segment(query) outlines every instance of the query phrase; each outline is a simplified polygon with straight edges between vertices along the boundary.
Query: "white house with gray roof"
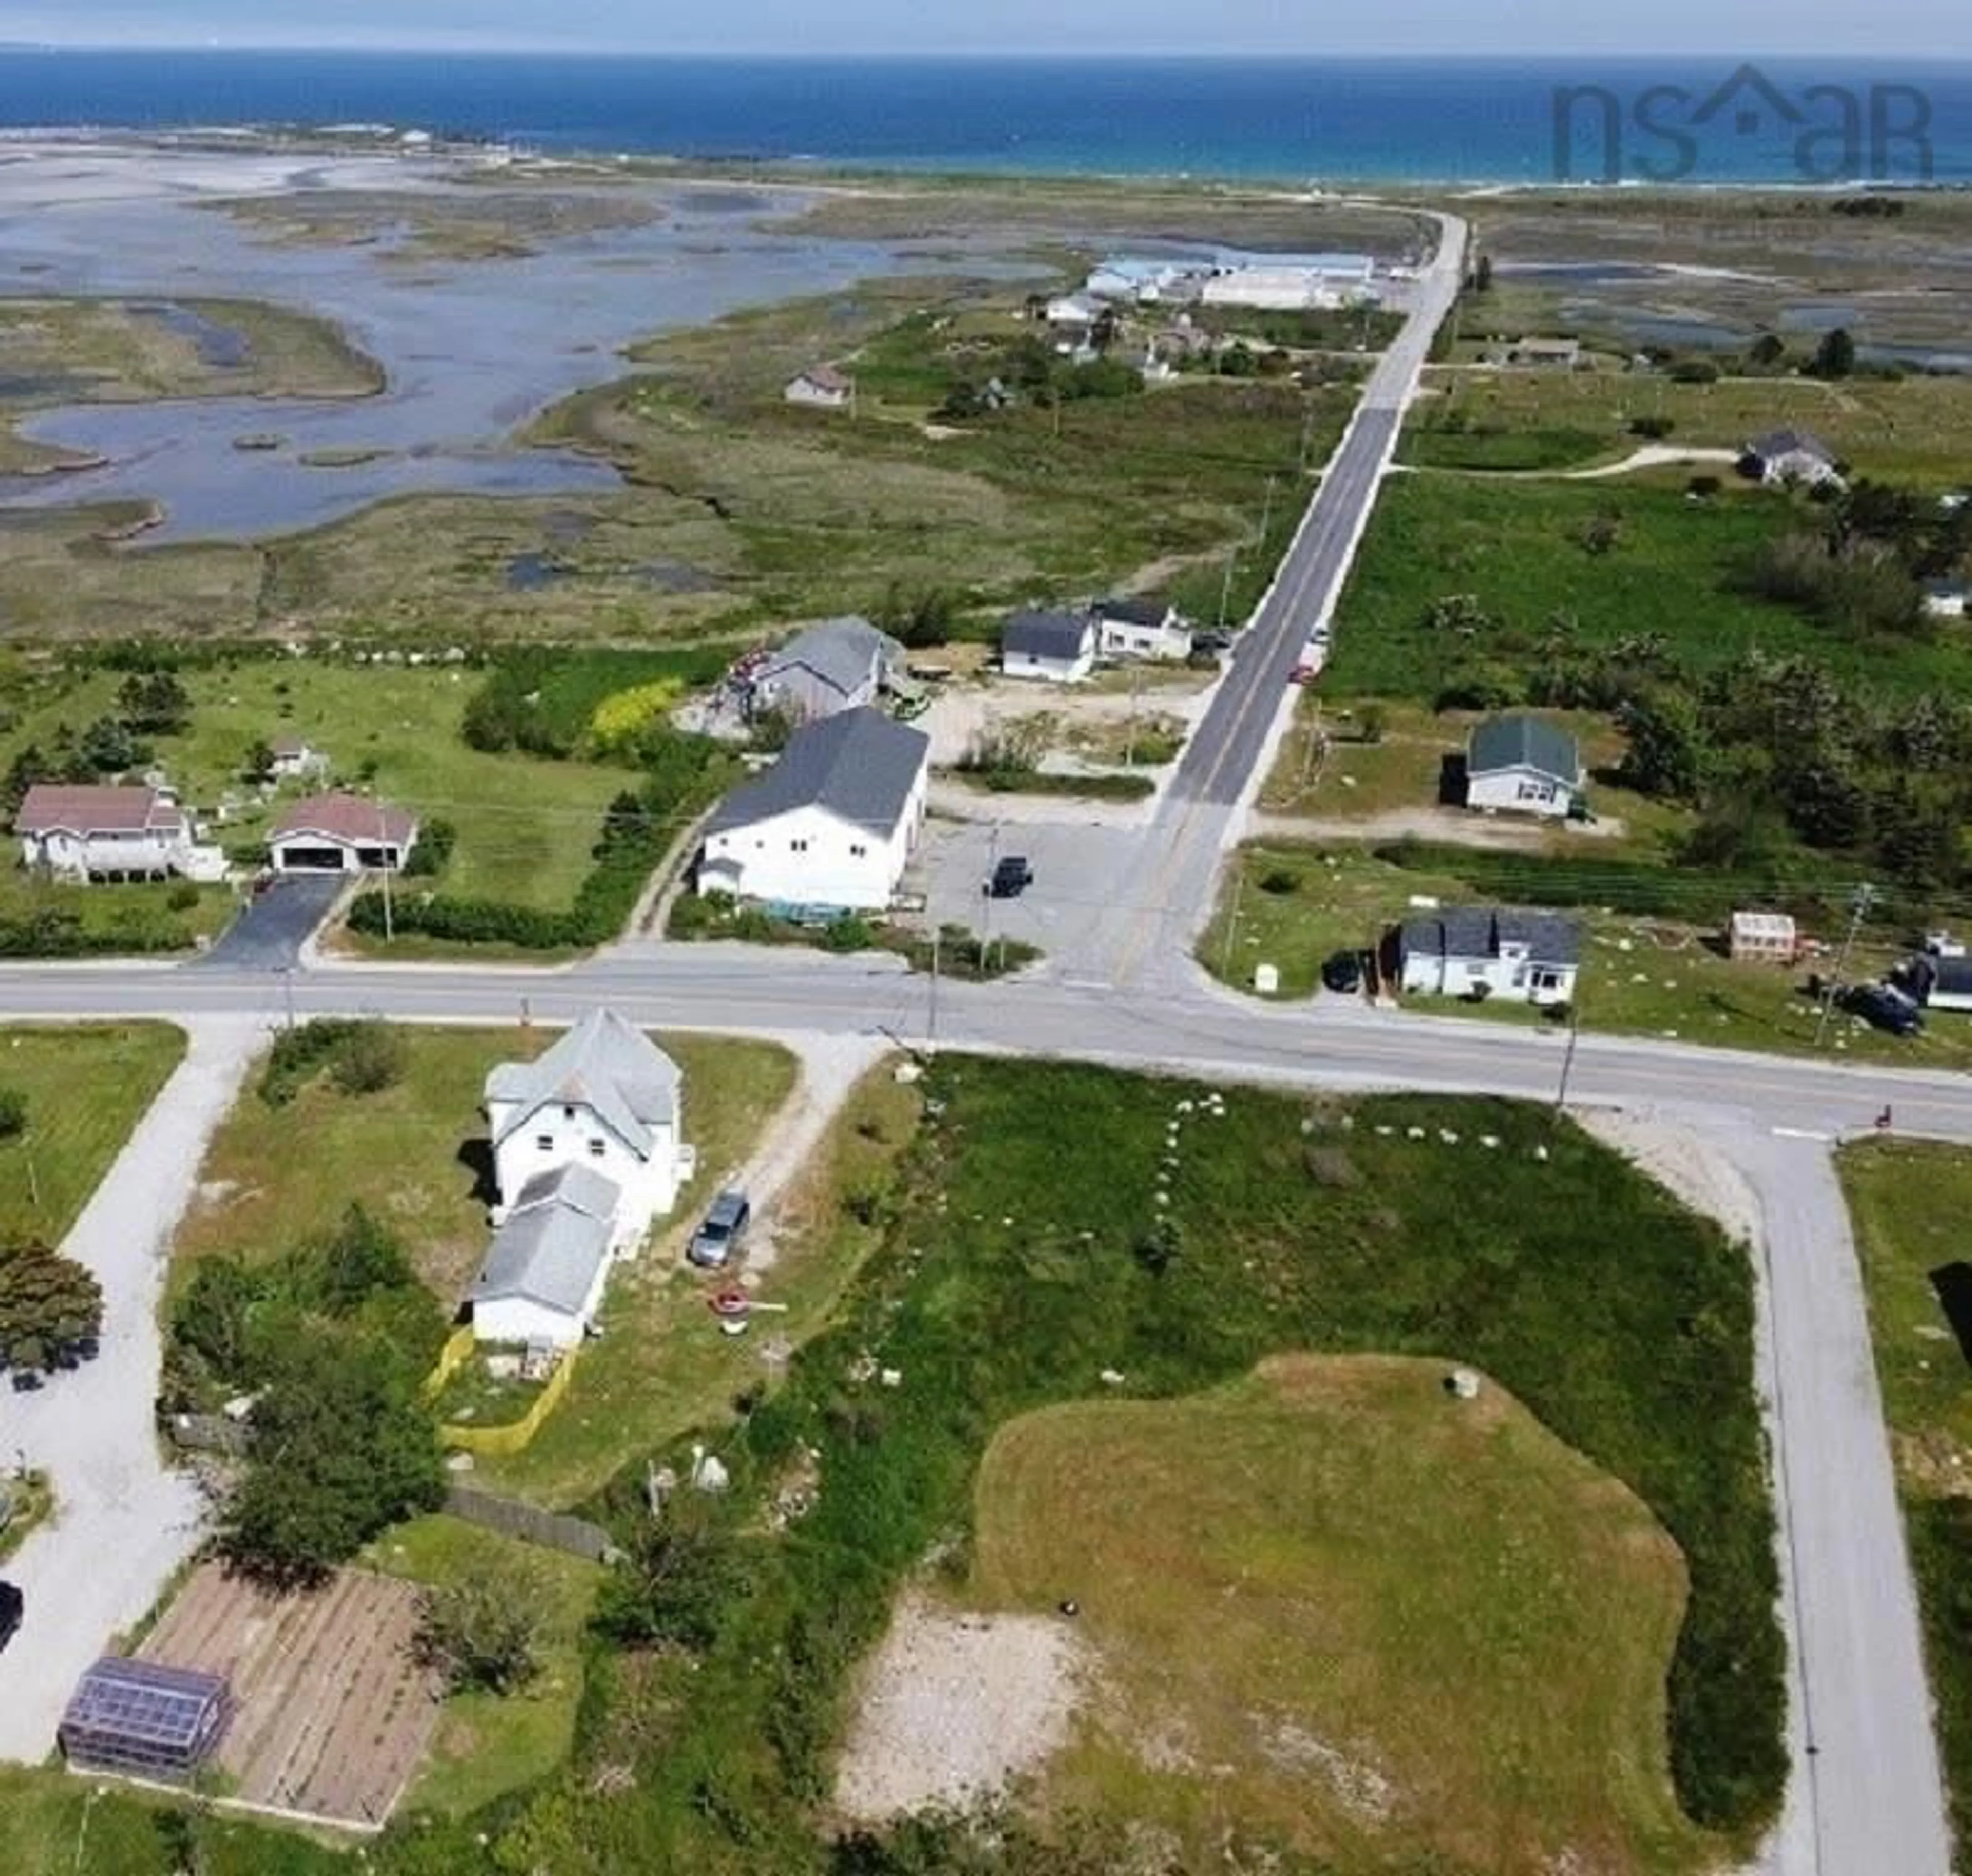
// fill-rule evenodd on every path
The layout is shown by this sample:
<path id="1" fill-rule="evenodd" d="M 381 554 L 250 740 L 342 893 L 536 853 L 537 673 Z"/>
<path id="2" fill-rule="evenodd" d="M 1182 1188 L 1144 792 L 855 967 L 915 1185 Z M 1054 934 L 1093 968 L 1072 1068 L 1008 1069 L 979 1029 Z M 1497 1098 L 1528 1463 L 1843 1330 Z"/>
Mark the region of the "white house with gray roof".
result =
<path id="1" fill-rule="evenodd" d="M 1755 439 L 1745 444 L 1740 458 L 1741 472 L 1768 484 L 1830 485 L 1838 489 L 1845 485 L 1834 452 L 1814 433 L 1806 431 L 1784 428 Z"/>
<path id="2" fill-rule="evenodd" d="M 485 1260 L 468 1294 L 475 1341 L 570 1348 L 582 1342 L 599 1311 L 615 1252 L 620 1189 L 612 1180 L 580 1163 L 570 1163 L 536 1175 L 520 1189 L 493 1236 Z"/>
<path id="3" fill-rule="evenodd" d="M 810 723 L 795 732 L 772 769 L 730 792 L 710 817 L 697 869 L 696 888 L 700 894 L 723 893 L 784 911 L 816 914 L 886 910 L 891 905 L 923 822 L 928 788 L 929 738 L 868 706 L 858 706 Z"/>
<path id="4" fill-rule="evenodd" d="M 1002 629 L 1001 667 L 1004 676 L 1058 682 L 1076 682 L 1086 679 L 1093 670 L 1099 638 L 1095 620 L 1089 615 L 1030 608 L 1014 613 Z"/>
<path id="5" fill-rule="evenodd" d="M 681 1077 L 676 1064 L 648 1036 L 612 1010 L 594 1009 L 534 1060 L 501 1064 L 491 1072 L 485 1085 L 485 1104 L 491 1130 L 498 1221 L 512 1215 L 540 1179 L 574 1166 L 608 1183 L 614 1192 L 608 1237 L 610 1248 L 628 1254 L 638 1248 L 655 1219 L 674 1208 L 679 1189 L 693 1171 L 696 1154 L 681 1138 Z"/>
<path id="6" fill-rule="evenodd" d="M 749 679 L 749 709 L 779 710 L 795 723 L 803 723 L 879 701 L 886 691 L 896 688 L 906 658 L 903 645 L 867 620 L 854 615 L 832 618 L 808 628 L 755 667 Z"/>
<path id="7" fill-rule="evenodd" d="M 1474 810 L 1514 812 L 1562 819 L 1571 814 L 1583 789 L 1584 774 L 1577 739 L 1562 726 L 1526 712 L 1490 717 L 1474 727 L 1468 739 L 1465 773 L 1465 805 Z"/>
<path id="8" fill-rule="evenodd" d="M 1399 985 L 1404 993 L 1490 998 L 1543 1006 L 1569 1003 L 1574 997 L 1581 952 L 1581 929 L 1572 920 L 1552 913 L 1507 908 L 1450 907 L 1406 921 L 1398 934 Z"/>

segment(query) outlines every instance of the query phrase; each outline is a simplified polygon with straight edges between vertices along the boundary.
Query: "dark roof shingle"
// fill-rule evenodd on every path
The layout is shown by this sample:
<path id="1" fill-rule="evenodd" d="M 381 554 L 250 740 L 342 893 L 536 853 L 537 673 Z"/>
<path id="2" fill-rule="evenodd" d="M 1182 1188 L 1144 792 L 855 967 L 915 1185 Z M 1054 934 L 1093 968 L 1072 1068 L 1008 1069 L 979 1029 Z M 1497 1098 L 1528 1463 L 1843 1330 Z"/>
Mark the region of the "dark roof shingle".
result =
<path id="1" fill-rule="evenodd" d="M 903 820 L 928 756 L 930 739 L 922 732 L 897 722 L 867 705 L 834 715 L 796 730 L 772 769 L 729 792 L 707 823 L 708 835 L 745 827 L 805 807 L 819 807 L 849 822 L 887 838 Z"/>
<path id="2" fill-rule="evenodd" d="M 1002 655 L 1016 653 L 1033 657 L 1073 661 L 1082 655 L 1091 627 L 1086 617 L 1055 611 L 1026 609 L 1010 615 L 1002 632 Z"/>
<path id="3" fill-rule="evenodd" d="M 1533 962 L 1547 964 L 1576 964 L 1580 961 L 1581 928 L 1577 922 L 1558 914 L 1535 909 L 1475 906 L 1446 908 L 1432 915 L 1406 922 L 1401 930 L 1403 951 L 1452 958 L 1488 959 L 1499 957 L 1503 945 L 1525 945 Z"/>

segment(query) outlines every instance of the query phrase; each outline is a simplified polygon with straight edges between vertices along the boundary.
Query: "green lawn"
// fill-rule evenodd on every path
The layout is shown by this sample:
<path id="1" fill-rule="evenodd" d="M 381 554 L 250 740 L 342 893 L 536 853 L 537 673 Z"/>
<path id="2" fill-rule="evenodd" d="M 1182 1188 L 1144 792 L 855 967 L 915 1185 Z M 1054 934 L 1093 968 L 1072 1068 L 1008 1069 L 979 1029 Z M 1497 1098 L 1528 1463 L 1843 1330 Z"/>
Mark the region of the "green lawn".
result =
<path id="1" fill-rule="evenodd" d="M 1737 451 L 1754 436 L 1787 426 L 1813 430 L 1861 475 L 1955 488 L 1963 478 L 1963 434 L 1972 416 L 1972 382 L 1961 377 L 1914 377 L 1894 382 L 1859 378 L 1832 383 L 1798 377 L 1727 377 L 1712 385 L 1680 385 L 1663 373 L 1634 373 L 1614 367 L 1580 371 L 1432 367 L 1406 431 L 1402 459 L 1415 464 L 1477 469 L 1550 469 L 1618 459 L 1647 445 Z M 1669 421 L 1670 433 L 1660 438 L 1636 434 L 1630 426 L 1637 419 Z M 1691 471 L 1732 477 L 1731 465 L 1696 463 Z"/>
<path id="2" fill-rule="evenodd" d="M 815 1824 L 856 1662 L 882 1630 L 896 1591 L 935 1547 L 964 1575 L 975 1482 L 995 1431 L 1041 1408 L 1079 1401 L 1145 1414 L 1236 1382 L 1270 1353 L 1386 1354 L 1468 1362 L 1498 1381 L 1480 1411 L 1510 1415 L 1513 1431 L 1458 1461 L 1461 1511 L 1434 1517 L 1429 1439 L 1402 1443 L 1365 1506 L 1448 1551 L 1431 1608 L 1471 1611 L 1461 1648 L 1500 1646 L 1538 1709 L 1446 1729 L 1425 1805 L 1406 1813 L 1404 1851 L 1487 1826 L 1471 1798 L 1492 1791 L 1539 1818 L 1519 1838 L 1484 1845 L 1474 1869 L 1547 1876 L 1548 1794 L 1616 1823 L 1591 1846 L 1601 1868 L 1696 1873 L 1748 1842 L 1774 1811 L 1784 1771 L 1772 1535 L 1751 1368 L 1752 1295 L 1744 1255 L 1618 1158 L 1548 1114 L 1510 1104 L 1389 1097 L 1337 1105 L 1234 1088 L 1219 1114 L 1202 1088 L 1082 1067 L 945 1057 L 919 1089 L 873 1077 L 798 1192 L 798 1233 L 761 1294 L 798 1303 L 786 1325 L 800 1351 L 777 1385 L 753 1350 L 676 1319 L 672 1390 L 622 1435 L 627 1452 L 681 1460 L 693 1427 L 733 1468 L 721 1519 L 736 1548 L 710 1650 L 592 1654 L 569 1759 L 534 1792 L 457 1821 L 410 1821 L 371 1848 L 371 1866 L 395 1876 L 495 1865 L 583 1876 L 664 1866 L 720 1876 L 822 1876 L 838 1867 Z M 1356 1621 L 1409 1578 L 1359 1560 L 1350 1596 L 1294 1616 L 1283 1651 L 1348 1627 L 1334 1667 L 1400 1746 L 1441 1723 L 1370 1669 L 1415 1660 L 1419 1643 Z M 80 1788 L 41 1775 L 9 1776 L 0 1835 L 25 1869 L 73 1855 Z M 431 1801 L 459 1806 L 542 1764 L 562 1724 L 517 1715 L 513 1734 L 488 1733 L 486 1778 L 469 1757 L 432 1773 Z M 315 1876 L 322 1853 L 246 1825 L 217 1819 L 197 1827 L 211 1876 Z M 136 1806 L 104 1801 L 106 1876 L 164 1876 L 175 1865 Z M 1569 1543 L 1585 1558 L 1616 1542 L 1631 1591 L 1585 1568 L 1534 1598 L 1531 1567 Z M 1629 1626 L 1540 1660 L 1599 1596 Z M 635 1463 L 598 1507 L 626 1530 L 644 1515 Z M 1593 1480 L 1599 1470 L 1634 1492 L 1681 1551 L 1690 1597 L 1677 1621 L 1675 1559 L 1635 1501 Z M 1506 1474 L 1531 1457 L 1562 1493 L 1515 1507 Z M 1335 1876 L 1383 1876 L 1389 1846 L 1358 1834 Z M 1210 1559 L 1176 1515 L 1161 1525 L 1184 1570 Z M 1298 1810 L 1242 1820 L 1257 1844 L 1301 1825 Z M 811 1504 L 780 1536 L 772 1507 L 802 1480 Z M 1289 1568 L 1292 1515 L 1253 1540 Z M 1729 1835 L 1701 1835 L 1663 1801 L 1667 1758 L 1684 1812 Z M 1484 1156 L 1484 1178 L 1430 1176 L 1470 1153 Z M 1153 1201 L 1166 1160 L 1176 1161 L 1167 1208 Z M 898 1370 L 894 1389 L 870 1378 L 876 1362 Z M 1353 1490 L 1370 1467 L 1340 1468 Z"/>
<path id="3" fill-rule="evenodd" d="M 795 1085 L 796 1059 L 776 1044 L 724 1037 L 668 1035 L 659 1039 L 681 1065 L 685 1083 L 684 1133 L 698 1153 L 697 1170 L 640 1258 L 613 1274 L 601 1318 L 605 1337 L 584 1351 L 568 1393 L 527 1449 L 511 1457 L 482 1457 L 475 1474 L 490 1487 L 559 1509 L 588 1500 L 652 1444 L 713 1404 L 703 1380 L 707 1372 L 750 1376 L 759 1366 L 757 1352 L 738 1355 L 715 1331 L 700 1281 L 675 1267 L 704 1207 L 758 1147 Z"/>
<path id="4" fill-rule="evenodd" d="M 183 1032 L 161 1023 L 51 1027 L 14 1026 L 0 1029 L 0 1086 L 23 1092 L 28 1102 L 28 1127 L 22 1137 L 0 1144 L 0 1238 L 35 1238 L 59 1245 L 183 1055 L 187 1044 Z"/>
<path id="5" fill-rule="evenodd" d="M 1104 1691 L 1045 1778 L 1050 1803 L 1105 1815 L 1174 1838 L 1189 1868 L 1252 1840 L 1285 1844 L 1325 1868 L 1552 1869 L 1590 1844 L 1612 1869 L 1699 1869 L 1716 1845 L 1680 1814 L 1667 1772 L 1664 1675 L 1683 1610 L 1685 1577 L 1677 1548 L 1639 1499 L 1566 1445 L 1494 1383 L 1469 1404 L 1448 1396 L 1445 1362 L 1286 1356 L 1226 1388 L 1174 1401 L 1073 1401 L 1015 1419 L 996 1434 L 978 1472 L 974 1571 L 965 1604 L 1052 1615 L 1066 1585 L 1086 1599 L 1076 1629 Z"/>
<path id="6" fill-rule="evenodd" d="M 231 804 L 214 837 L 230 847 L 260 839 L 281 802 L 266 809 L 240 775 L 243 759 L 256 739 L 305 738 L 329 755 L 337 780 L 354 785 L 369 770 L 377 791 L 424 817 L 452 821 L 459 839 L 442 881 L 446 889 L 544 905 L 565 905 L 591 866 L 590 853 L 605 805 L 635 778 L 625 770 L 577 761 L 541 762 L 522 755 L 485 754 L 468 747 L 459 734 L 464 710 L 481 675 L 472 670 L 361 667 L 324 661 L 250 658 L 183 674 L 194 707 L 188 732 L 156 739 L 155 754 L 188 801 L 206 810 Z M 32 708 L 5 742 L 5 757 L 31 742 L 44 748 L 57 723 L 77 729 L 113 707 L 120 677 L 108 672 L 92 674 Z M 282 798 L 302 791 L 288 784 Z"/>
<path id="7" fill-rule="evenodd" d="M 1577 912 L 1587 939 L 1576 1004 L 1583 1028 L 1730 1047 L 1913 1067 L 1972 1069 L 1972 1023 L 1940 1012 L 1918 1038 L 1898 1039 L 1838 1012 L 1818 1038 L 1820 1006 L 1804 993 L 1807 971 L 1729 961 L 1717 948 L 1720 919 L 1699 916 L 1697 905 L 1719 895 L 1719 883 L 1645 868 L 1641 877 L 1657 880 L 1667 909 L 1618 913 L 1594 902 Z M 1369 948 L 1391 926 L 1418 914 L 1412 897 L 1434 898 L 1447 905 L 1571 903 L 1598 875 L 1591 868 L 1624 864 L 1618 855 L 1578 851 L 1574 860 L 1438 847 L 1419 850 L 1414 865 L 1396 865 L 1379 850 L 1332 841 L 1319 845 L 1270 839 L 1239 847 L 1196 954 L 1221 981 L 1250 991 L 1257 964 L 1275 964 L 1283 999 L 1311 994 L 1322 961 L 1337 950 Z M 1422 1012 L 1523 1023 L 1553 1020 L 1526 1006 L 1419 997 L 1406 1006 Z M 1878 939 L 1859 945 L 1850 962 L 1853 980 L 1876 977 L 1902 954 Z"/>
<path id="8" fill-rule="evenodd" d="M 1545 1112 L 1494 1102 L 1384 1099 L 1337 1108 L 1244 1089 L 1227 1092 L 1223 1118 L 1200 1109 L 1204 1090 L 1084 1068 L 946 1058 L 926 1085 L 941 1107 L 882 1203 L 890 1227 L 821 1337 L 720 1450 L 735 1467 L 735 1526 L 749 1532 L 792 1473 L 819 1481 L 812 1507 L 782 1542 L 742 1541 L 746 1588 L 703 1660 L 625 1662 L 610 1681 L 592 1747 L 515 1823 L 504 1846 L 517 1865 L 590 1876 L 630 1858 L 708 1872 L 813 1872 L 829 1867 L 813 1832 L 856 1663 L 885 1626 L 895 1592 L 934 1549 L 963 1572 L 974 1480 L 995 1430 L 1060 1401 L 1118 1398 L 1099 1375 L 1123 1375 L 1122 1398 L 1161 1401 L 1232 1382 L 1270 1352 L 1387 1352 L 1466 1360 L 1497 1377 L 1552 1433 L 1644 1498 L 1683 1551 L 1691 1591 L 1668 1675 L 1640 1691 L 1651 1711 L 1669 1687 L 1669 1759 L 1685 1809 L 1748 1842 L 1773 1814 L 1785 1772 L 1771 1529 L 1751 1367 L 1752 1297 L 1745 1255 L 1628 1166 Z M 1608 1791 L 1663 1775 L 1660 1746 L 1647 1764 L 1590 1751 L 1573 1774 Z M 588 1796 L 597 1766 L 631 1760 L 636 1790 L 600 1803 Z M 1172 1121 L 1180 1130 L 1168 1211 L 1152 1199 Z M 1508 1845 L 1481 1866 L 1507 1873 L 1552 1868 Z M 1575 1672 L 1606 1682 L 1602 1649 L 1574 1654 Z M 1373 1845 L 1339 1876 L 1392 1867 Z M 875 1362 L 897 1370 L 895 1388 L 872 1387 Z M 1073 1588 L 1092 1608 L 1102 1590 L 1080 1575 Z M 1631 1750 L 1650 1727 L 1631 1714 Z"/>
<path id="9" fill-rule="evenodd" d="M 403 1800 L 406 1809 L 461 1816 L 544 1778 L 567 1757 L 572 1744 L 583 1682 L 583 1633 L 602 1568 L 554 1550 L 527 1545 L 442 1514 L 423 1517 L 394 1528 L 368 1548 L 359 1561 L 380 1571 L 441 1587 L 504 1566 L 527 1569 L 539 1584 L 540 1672 L 525 1688 L 504 1698 L 480 1692 L 449 1696 L 427 1760 Z"/>
<path id="10" fill-rule="evenodd" d="M 158 954 L 188 950 L 220 934 L 240 907 L 238 895 L 230 885 L 193 886 L 186 882 L 83 885 L 49 880 L 16 869 L 0 872 L 0 923 L 38 925 L 43 921 L 75 922 L 82 939 L 83 954 Z"/>
<path id="11" fill-rule="evenodd" d="M 1966 1497 L 1967 1469 L 1972 1467 L 1972 1378 L 1967 1352 L 1941 1301 L 1938 1284 L 1964 1281 L 1964 1221 L 1972 1199 L 1972 1157 L 1957 1147 L 1888 1140 L 1846 1147 L 1838 1161 L 1852 1213 L 1869 1300 L 1876 1355 L 1921 1606 L 1939 1742 L 1951 1796 L 1958 1871 L 1972 1871 L 1972 1501 Z"/>
<path id="12" fill-rule="evenodd" d="M 1386 484 L 1337 609 L 1335 657 L 1321 680 L 1327 695 L 1345 700 L 1378 696 L 1430 700 L 1455 674 L 1494 663 L 1517 674 L 1536 661 L 1556 614 L 1572 618 L 1575 643 L 1595 647 L 1656 632 L 1687 665 L 1702 671 L 1729 661 L 1755 644 L 1770 652 L 1807 654 L 1902 693 L 1972 682 L 1972 660 L 1962 635 L 1947 631 L 1930 642 L 1858 643 L 1836 637 L 1793 610 L 1743 595 L 1736 585 L 1762 540 L 1817 526 L 1815 515 L 1772 491 L 1734 488 L 1710 502 L 1687 502 L 1679 486 L 1532 478 L 1502 480 L 1422 471 Z M 1421 620 L 1435 600 L 1470 593 L 1499 624 L 1492 636 L 1473 639 L 1426 631 Z M 1584 544 L 1587 529 L 1605 516 L 1616 520 L 1614 543 L 1598 553 Z"/>

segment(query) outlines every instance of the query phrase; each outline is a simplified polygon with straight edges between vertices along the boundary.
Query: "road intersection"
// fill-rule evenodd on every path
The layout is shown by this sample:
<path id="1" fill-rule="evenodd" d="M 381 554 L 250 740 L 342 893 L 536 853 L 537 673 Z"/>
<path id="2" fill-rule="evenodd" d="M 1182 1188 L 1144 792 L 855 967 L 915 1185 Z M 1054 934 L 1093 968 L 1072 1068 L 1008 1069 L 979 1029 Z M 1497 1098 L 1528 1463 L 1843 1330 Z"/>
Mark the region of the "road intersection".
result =
<path id="1" fill-rule="evenodd" d="M 1326 999 L 1297 1007 L 1262 1006 L 1207 983 L 1188 957 L 1294 694 L 1287 679 L 1309 631 L 1331 608 L 1372 507 L 1432 334 L 1458 289 L 1464 230 L 1449 220 L 1405 331 L 1379 365 L 1253 624 L 1132 858 L 1129 900 L 1093 923 L 1069 954 L 1013 983 L 940 985 L 880 954 L 848 958 L 729 945 L 622 945 L 564 970 L 340 964 L 290 972 L 130 966 L 0 967 L 0 1020 L 162 1017 L 224 1036 L 319 1014 L 361 1013 L 416 1023 L 566 1023 L 599 1002 L 648 1026 L 775 1035 L 886 1036 L 905 1045 L 1082 1059 L 1197 1076 L 1339 1090 L 1410 1089 L 1556 1100 L 1567 1044 L 1559 1033 L 1482 1020 L 1402 1016 Z M 1899 1130 L 1972 1143 L 1972 1079 L 1942 1072 L 1876 1069 L 1592 1034 L 1575 1039 L 1567 1075 L 1570 1102 L 1641 1111 L 1698 1134 L 1743 1177 L 1761 1214 L 1760 1371 L 1773 1444 L 1793 1672 L 1794 1773 L 1785 1814 L 1760 1866 L 1773 1876 L 1948 1876 L 1948 1838 L 1912 1587 L 1853 1245 L 1830 1151 L 1892 1108 Z M 49 1740 L 33 1724 L 0 1736 L 0 1756 L 38 1757 Z M 57 1571 L 59 1529 L 32 1539 L 41 1568 Z"/>

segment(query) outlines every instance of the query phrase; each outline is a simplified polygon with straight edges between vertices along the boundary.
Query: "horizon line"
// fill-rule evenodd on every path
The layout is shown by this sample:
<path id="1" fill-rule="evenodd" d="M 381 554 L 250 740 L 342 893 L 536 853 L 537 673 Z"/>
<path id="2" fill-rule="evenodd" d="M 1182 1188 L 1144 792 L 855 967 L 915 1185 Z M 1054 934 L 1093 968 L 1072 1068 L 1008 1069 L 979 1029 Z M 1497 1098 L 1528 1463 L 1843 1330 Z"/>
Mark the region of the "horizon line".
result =
<path id="1" fill-rule="evenodd" d="M 300 41 L 126 37 L 113 39 L 0 38 L 0 54 L 187 53 L 217 55 L 276 53 L 302 56 L 396 57 L 438 52 L 499 58 L 607 57 L 772 64 L 954 63 L 1099 63 L 1113 65 L 1224 63 L 1259 60 L 1313 66 L 1372 62 L 1424 67 L 1455 64 L 1545 65 L 1582 61 L 1662 65 L 1675 63 L 1790 64 L 1840 60 L 1853 66 L 1910 70 L 1972 64 L 1972 46 L 1962 51 L 1895 57 L 1851 48 L 1801 49 L 1763 53 L 1695 49 L 1672 51 L 1600 48 L 1464 51 L 1435 54 L 1365 47 L 1301 52 L 1261 45 L 1212 48 L 1180 47 L 1118 52 L 1096 47 L 1029 47 L 1014 51 L 975 47 L 833 51 L 826 53 L 550 40 L 493 40 L 442 36 L 400 41 Z"/>

